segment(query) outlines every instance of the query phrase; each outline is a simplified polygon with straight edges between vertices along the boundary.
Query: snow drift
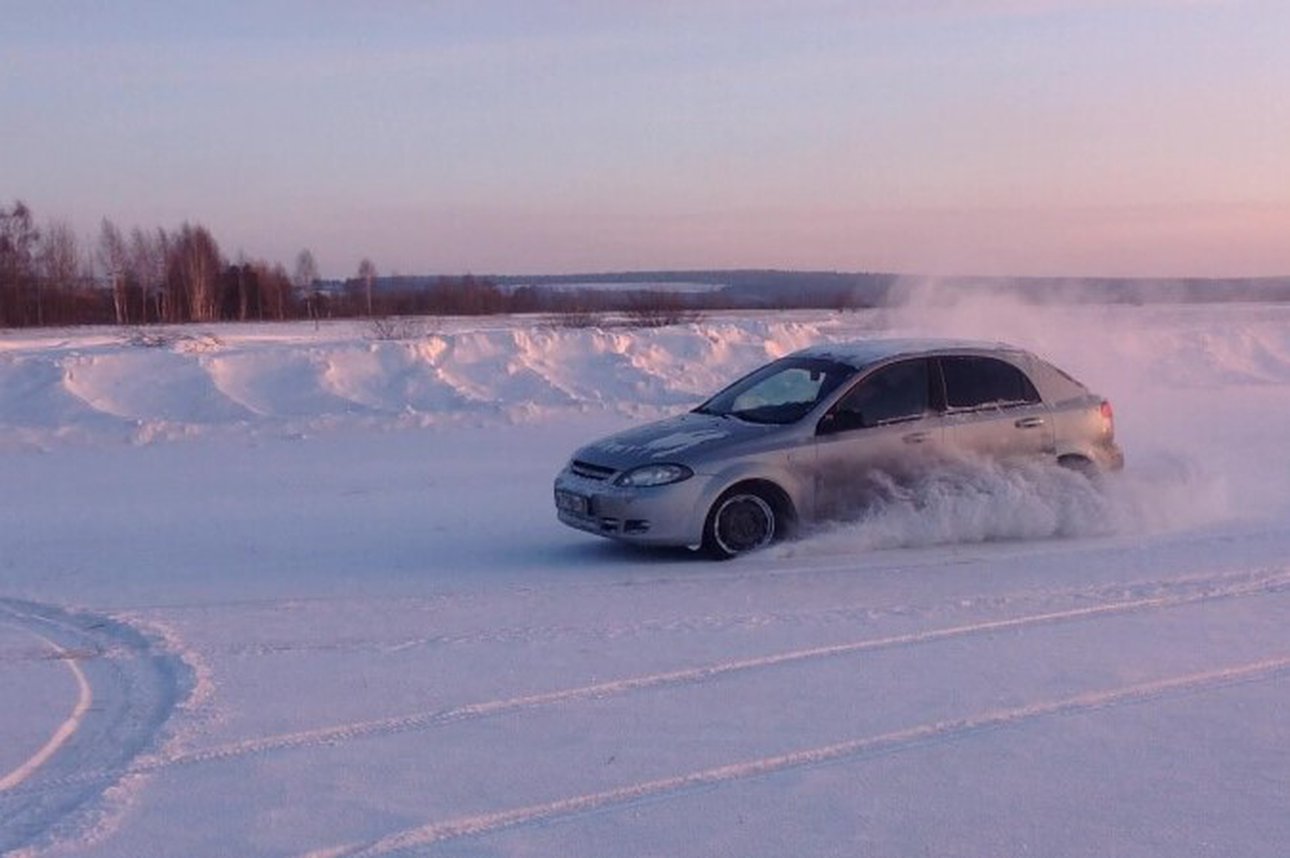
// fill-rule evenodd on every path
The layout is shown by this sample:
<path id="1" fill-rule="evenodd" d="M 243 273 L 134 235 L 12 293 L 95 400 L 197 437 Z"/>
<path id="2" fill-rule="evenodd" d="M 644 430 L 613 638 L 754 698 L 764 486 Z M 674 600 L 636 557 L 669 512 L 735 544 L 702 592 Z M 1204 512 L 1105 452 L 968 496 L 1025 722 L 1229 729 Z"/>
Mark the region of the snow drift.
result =
<path id="1" fill-rule="evenodd" d="M 241 431 L 314 431 L 342 425 L 417 426 L 464 419 L 514 421 L 595 409 L 630 415 L 654 415 L 686 407 L 748 368 L 834 334 L 838 324 L 824 318 L 799 321 L 737 320 L 647 331 L 557 328 L 520 320 L 468 322 L 406 341 L 369 340 L 362 324 L 338 323 L 315 330 L 306 325 L 231 325 L 212 330 L 163 329 L 145 339 L 104 330 L 30 334 L 9 332 L 0 336 L 0 434 L 7 443 L 46 443 L 55 439 L 127 439 L 141 443 L 235 428 Z"/>
<path id="2" fill-rule="evenodd" d="M 1281 389 L 1290 384 L 1290 308 L 1270 305 L 1131 308 L 1044 308 L 993 298 L 980 302 L 912 302 L 894 312 L 772 314 L 731 317 L 661 329 L 559 328 L 528 319 L 459 320 L 418 338 L 396 341 L 372 340 L 362 323 L 324 325 L 229 325 L 214 329 L 161 329 L 145 339 L 105 329 L 0 333 L 0 436 L 7 445 L 73 438 L 146 442 L 236 427 L 240 431 L 315 431 L 341 425 L 418 426 L 461 420 L 527 421 L 597 410 L 638 418 L 669 413 L 688 407 L 758 364 L 810 344 L 886 333 L 946 335 L 1008 341 L 1046 355 L 1116 402 L 1123 423 L 1133 427 L 1157 420 L 1178 391 L 1211 388 L 1221 397 L 1235 388 Z"/>

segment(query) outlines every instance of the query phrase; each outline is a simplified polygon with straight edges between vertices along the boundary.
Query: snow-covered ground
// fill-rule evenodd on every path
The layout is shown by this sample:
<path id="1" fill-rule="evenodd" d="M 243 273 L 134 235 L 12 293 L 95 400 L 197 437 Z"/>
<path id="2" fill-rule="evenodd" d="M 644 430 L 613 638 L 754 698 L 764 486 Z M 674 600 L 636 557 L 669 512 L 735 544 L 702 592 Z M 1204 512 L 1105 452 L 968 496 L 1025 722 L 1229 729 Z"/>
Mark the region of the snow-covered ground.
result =
<path id="1" fill-rule="evenodd" d="M 548 328 L 529 319 L 436 321 L 410 341 L 372 340 L 361 323 L 175 329 L 150 343 L 111 331 L 0 332 L 0 854 L 112 856 L 444 855 L 569 856 L 1285 856 L 1290 829 L 1290 307 L 1273 305 L 1040 308 L 998 303 L 949 305 L 924 296 L 900 312 L 742 315 L 653 331 Z M 861 521 L 817 528 L 795 541 L 727 564 L 624 548 L 560 527 L 551 511 L 550 480 L 572 448 L 602 433 L 687 407 L 743 370 L 805 344 L 882 332 L 999 338 L 1038 350 L 1113 400 L 1129 468 L 1100 490 L 1068 472 L 1020 465 L 975 465 L 940 474 Z"/>

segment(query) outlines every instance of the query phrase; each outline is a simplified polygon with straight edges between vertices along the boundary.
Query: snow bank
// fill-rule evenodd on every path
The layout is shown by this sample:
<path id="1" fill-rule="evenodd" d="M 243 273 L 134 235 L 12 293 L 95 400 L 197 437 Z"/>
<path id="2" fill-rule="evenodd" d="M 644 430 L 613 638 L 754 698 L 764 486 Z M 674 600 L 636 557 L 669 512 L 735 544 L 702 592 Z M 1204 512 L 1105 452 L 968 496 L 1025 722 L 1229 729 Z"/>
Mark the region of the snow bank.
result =
<path id="1" fill-rule="evenodd" d="M 222 431 L 312 433 L 339 426 L 423 426 L 448 421 L 526 422 L 593 410 L 644 419 L 686 408 L 760 363 L 813 343 L 884 333 L 986 338 L 1014 342 L 1047 356 L 1114 400 L 1123 426 L 1171 432 L 1195 417 L 1171 411 L 1180 391 L 1214 390 L 1215 402 L 1250 388 L 1283 392 L 1290 383 L 1290 307 L 1261 305 L 1229 306 L 1043 308 L 1008 299 L 955 299 L 926 290 L 895 312 L 763 314 L 721 317 L 702 323 L 648 330 L 550 327 L 531 319 L 462 320 L 417 338 L 399 341 L 370 340 L 363 324 L 228 325 L 217 329 L 162 329 L 145 338 L 104 330 L 0 333 L 0 444 L 11 447 L 69 439 L 127 440 L 142 443 Z"/>
<path id="2" fill-rule="evenodd" d="M 315 432 L 336 426 L 421 426 L 449 420 L 527 421 L 593 409 L 634 416 L 654 416 L 694 404 L 737 375 L 765 361 L 830 336 L 839 325 L 825 316 L 798 321 L 748 318 L 643 331 L 549 327 L 532 320 L 476 320 L 404 341 L 372 340 L 362 324 L 339 323 L 316 329 L 308 325 L 230 325 L 213 330 L 161 329 L 144 338 L 100 330 L 29 334 L 11 331 L 0 337 L 0 437 L 6 445 L 44 444 L 57 439 L 127 439 L 139 444 L 232 429 L 241 432 Z"/>

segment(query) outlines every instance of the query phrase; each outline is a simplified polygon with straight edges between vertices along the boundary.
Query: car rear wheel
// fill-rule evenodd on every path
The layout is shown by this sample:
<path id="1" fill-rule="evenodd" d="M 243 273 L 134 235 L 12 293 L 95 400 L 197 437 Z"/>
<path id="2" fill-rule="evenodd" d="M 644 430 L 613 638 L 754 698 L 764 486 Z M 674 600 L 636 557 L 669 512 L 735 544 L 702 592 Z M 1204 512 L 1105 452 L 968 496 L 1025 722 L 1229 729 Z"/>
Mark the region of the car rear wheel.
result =
<path id="1" fill-rule="evenodd" d="M 1063 467 L 1081 474 L 1093 481 L 1099 477 L 1100 472 L 1096 464 L 1089 459 L 1079 455 L 1065 455 L 1058 458 L 1058 464 Z"/>
<path id="2" fill-rule="evenodd" d="M 1081 474 L 1096 488 L 1100 488 L 1104 485 L 1105 473 L 1091 460 L 1082 456 L 1073 455 L 1059 457 L 1059 464 L 1063 467 Z"/>
<path id="3" fill-rule="evenodd" d="M 765 547 L 773 541 L 776 535 L 777 517 L 771 502 L 758 491 L 736 489 L 722 496 L 710 511 L 705 528 L 703 547 L 707 554 L 718 559 L 726 559 Z"/>

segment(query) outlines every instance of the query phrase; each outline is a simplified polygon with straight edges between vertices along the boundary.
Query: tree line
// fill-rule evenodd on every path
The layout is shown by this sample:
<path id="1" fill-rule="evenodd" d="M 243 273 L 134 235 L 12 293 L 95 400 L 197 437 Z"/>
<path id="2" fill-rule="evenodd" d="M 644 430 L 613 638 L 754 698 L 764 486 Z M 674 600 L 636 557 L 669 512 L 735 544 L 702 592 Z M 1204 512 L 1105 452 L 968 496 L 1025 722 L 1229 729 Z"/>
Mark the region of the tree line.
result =
<path id="1" fill-rule="evenodd" d="M 199 322 L 337 318 L 430 313 L 452 315 L 512 312 L 513 296 L 481 277 L 440 278 L 429 287 L 377 284 L 377 266 L 369 259 L 361 260 L 355 276 L 337 284 L 321 281 L 312 251 L 301 249 L 290 272 L 283 264 L 243 257 L 230 261 L 223 255 L 214 236 L 205 226 L 185 222 L 174 230 L 133 228 L 126 231 L 105 217 L 94 240 L 87 246 L 67 223 L 55 220 L 39 226 L 31 209 L 20 200 L 7 207 L 0 206 L 0 327 L 15 327 L 96 324 L 136 325 Z"/>
<path id="2" fill-rule="evenodd" d="M 30 208 L 20 201 L 7 208 L 0 207 L 0 325 L 10 327 L 114 323 L 123 325 L 214 321 L 222 319 L 289 319 L 298 313 L 295 285 L 281 266 L 250 260 L 227 263 L 211 233 L 204 226 L 185 223 L 173 230 L 132 228 L 127 233 L 107 218 L 102 221 L 95 241 L 87 247 L 67 223 L 53 220 L 39 227 Z"/>
<path id="3" fill-rule="evenodd" d="M 223 255 L 214 236 L 201 224 L 185 223 L 172 230 L 131 228 L 127 232 L 106 218 L 88 246 L 67 223 L 53 220 L 39 227 L 30 208 L 19 200 L 8 207 L 0 203 L 0 327 L 90 324 L 140 325 L 166 323 L 434 315 L 549 314 L 568 324 L 599 324 L 605 314 L 617 314 L 642 324 L 671 324 L 710 311 L 736 309 L 852 309 L 889 304 L 899 278 L 894 274 L 765 270 L 657 272 L 525 277 L 381 277 L 371 259 L 362 259 L 353 277 L 322 281 L 311 251 L 301 249 L 290 272 L 280 263 Z M 966 292 L 1012 295 L 1026 301 L 1068 303 L 1105 302 L 1290 301 L 1290 277 L 1264 278 L 1158 280 L 1154 279 L 942 278 L 940 286 Z M 677 292 L 658 288 L 661 282 L 709 288 Z"/>
<path id="4" fill-rule="evenodd" d="M 88 244 L 65 222 L 53 220 L 39 226 L 31 209 L 20 200 L 7 207 L 0 205 L 0 327 L 100 324 L 137 325 L 427 315 L 548 314 L 567 324 L 595 324 L 614 314 L 639 324 L 671 324 L 696 318 L 703 312 L 726 309 L 854 308 L 875 305 L 890 286 L 892 275 L 785 272 L 690 272 L 681 279 L 711 288 L 687 291 L 664 290 L 646 274 L 599 275 L 591 280 L 613 283 L 605 289 L 551 277 L 521 278 L 380 276 L 374 262 L 364 257 L 352 278 L 321 280 L 312 251 L 300 250 L 290 271 L 280 263 L 239 256 L 230 262 L 207 227 L 186 222 L 173 229 L 122 228 L 106 217 Z"/>
<path id="5" fill-rule="evenodd" d="M 375 262 L 364 257 L 354 276 L 340 281 L 320 279 L 314 256 L 308 248 L 299 252 L 290 271 L 280 263 L 244 258 L 228 261 L 208 228 L 187 222 L 174 229 L 124 229 L 104 218 L 93 241 L 86 245 L 66 222 L 54 221 L 39 226 L 30 207 L 20 201 L 0 209 L 0 328 L 97 324 L 138 325 L 428 315 L 485 315 L 519 313 L 545 313 L 576 321 L 607 313 L 624 313 L 646 324 L 672 323 L 697 310 L 694 297 L 655 290 L 618 290 L 570 289 L 535 285 L 503 286 L 483 277 L 379 277 Z"/>

